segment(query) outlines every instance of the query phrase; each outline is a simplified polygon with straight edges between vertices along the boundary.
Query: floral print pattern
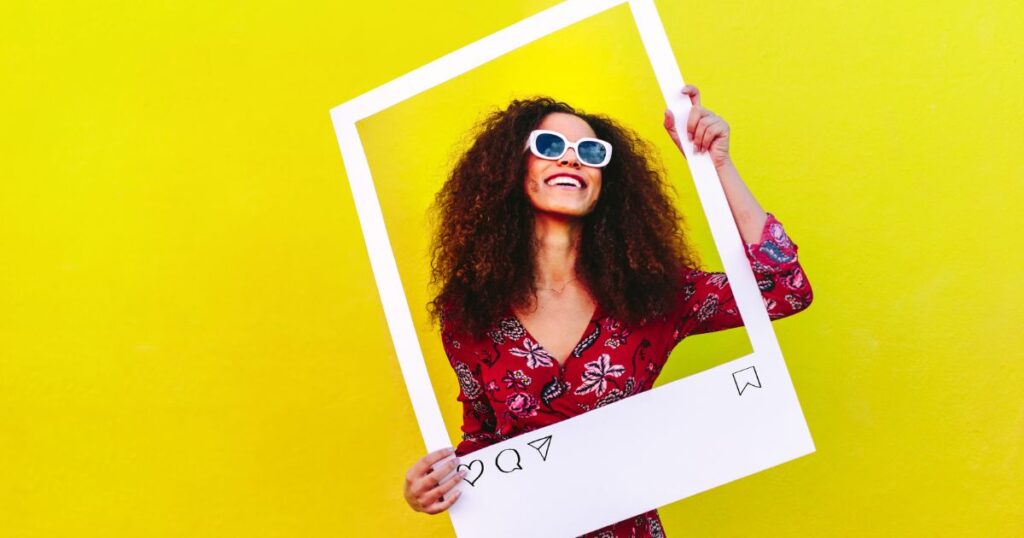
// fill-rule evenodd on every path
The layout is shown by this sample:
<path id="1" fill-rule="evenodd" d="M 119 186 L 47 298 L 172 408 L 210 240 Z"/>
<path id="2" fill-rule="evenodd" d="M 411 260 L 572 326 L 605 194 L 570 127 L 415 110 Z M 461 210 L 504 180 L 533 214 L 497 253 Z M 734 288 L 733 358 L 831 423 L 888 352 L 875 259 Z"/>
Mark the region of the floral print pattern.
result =
<path id="1" fill-rule="evenodd" d="M 522 418 L 531 417 L 535 415 L 537 411 L 538 405 L 536 398 L 531 394 L 523 392 L 518 392 L 511 395 L 506 401 L 506 406 L 511 414 L 516 418 Z"/>
<path id="2" fill-rule="evenodd" d="M 524 337 L 525 329 L 517 318 L 507 318 L 499 321 L 499 328 L 502 335 L 511 340 L 517 340 Z"/>
<path id="3" fill-rule="evenodd" d="M 541 397 L 544 405 L 550 408 L 553 400 L 562 396 L 569 388 L 569 384 L 563 381 L 556 376 L 555 376 L 542 388 Z"/>
<path id="4" fill-rule="evenodd" d="M 605 346 L 614 349 L 618 348 L 619 346 L 627 343 L 631 331 L 622 323 L 610 317 L 606 317 L 601 321 L 608 336 L 604 343 Z"/>
<path id="5" fill-rule="evenodd" d="M 552 356 L 538 344 L 533 341 L 529 338 L 524 338 L 523 343 L 523 348 L 513 348 L 508 351 L 513 355 L 526 358 L 528 367 L 532 369 L 553 366 L 554 360 Z"/>
<path id="6" fill-rule="evenodd" d="M 717 295 L 711 294 L 706 297 L 704 301 L 699 307 L 696 313 L 697 320 L 705 321 L 711 318 L 717 312 L 719 299 Z"/>
<path id="7" fill-rule="evenodd" d="M 524 389 L 530 385 L 532 381 L 530 377 L 524 374 L 522 370 L 507 370 L 506 375 L 501 378 L 506 388 L 513 389 Z"/>
<path id="8" fill-rule="evenodd" d="M 463 440 L 455 450 L 459 455 L 627 398 L 652 387 L 675 345 L 688 336 L 742 325 L 726 275 L 691 269 L 683 273 L 668 316 L 633 327 L 598 308 L 583 336 L 566 359 L 553 357 L 510 312 L 480 338 L 472 337 L 441 317 L 442 342 L 460 385 L 459 401 L 463 402 Z M 797 250 L 773 215 L 769 215 L 760 242 L 747 246 L 746 252 L 771 320 L 781 318 L 806 308 L 814 296 L 797 258 Z M 584 535 L 588 537 L 665 537 L 657 512 L 651 511 Z"/>
<path id="9" fill-rule="evenodd" d="M 622 389 L 616 388 L 611 390 L 608 394 L 596 401 L 595 408 L 610 404 L 632 395 L 636 393 L 636 385 L 633 378 L 628 378 L 624 384 Z"/>
<path id="10" fill-rule="evenodd" d="M 601 327 L 599 323 L 594 323 L 594 329 L 581 340 L 572 351 L 571 356 L 576 357 L 581 357 L 586 350 L 588 349 L 597 341 L 601 334 Z"/>
<path id="11" fill-rule="evenodd" d="M 461 389 L 467 398 L 474 399 L 479 397 L 482 388 L 473 375 L 468 365 L 460 362 L 454 365 L 454 369 L 456 373 Z"/>
<path id="12" fill-rule="evenodd" d="M 591 392 L 595 392 L 599 396 L 605 393 L 607 382 L 610 377 L 620 377 L 625 371 L 625 367 L 620 365 L 612 365 L 610 361 L 610 355 L 606 353 L 599 356 L 597 360 L 587 363 L 583 372 L 581 385 L 573 392 L 578 395 L 587 394 Z"/>

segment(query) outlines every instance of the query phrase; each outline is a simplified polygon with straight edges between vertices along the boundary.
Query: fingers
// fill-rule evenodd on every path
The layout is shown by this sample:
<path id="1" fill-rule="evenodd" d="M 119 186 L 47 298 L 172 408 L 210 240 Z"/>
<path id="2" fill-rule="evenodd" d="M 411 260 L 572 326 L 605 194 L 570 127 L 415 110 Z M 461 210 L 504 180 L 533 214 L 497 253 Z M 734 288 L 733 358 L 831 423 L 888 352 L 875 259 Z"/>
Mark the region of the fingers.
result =
<path id="1" fill-rule="evenodd" d="M 447 509 L 458 497 L 460 493 L 458 490 L 449 494 L 452 489 L 459 484 L 466 474 L 465 470 L 457 473 L 443 483 L 423 495 L 420 500 L 423 507 L 425 507 L 423 511 L 427 513 L 434 514 Z"/>
<path id="2" fill-rule="evenodd" d="M 689 116 L 687 122 L 687 130 L 688 138 L 692 141 L 696 141 L 696 131 L 702 118 L 711 115 L 711 112 L 698 106 L 693 106 L 690 110 Z"/>
<path id="3" fill-rule="evenodd" d="M 677 146 L 681 146 L 680 138 L 675 126 L 674 114 L 668 108 L 665 111 L 664 127 L 673 141 Z"/>
<path id="4" fill-rule="evenodd" d="M 720 118 L 715 117 L 705 130 L 701 140 L 700 145 L 703 151 L 707 151 L 711 149 L 713 144 L 719 139 L 728 135 L 728 126 L 725 121 Z"/>
<path id="5" fill-rule="evenodd" d="M 415 463 L 410 469 L 406 478 L 409 483 L 429 472 L 433 465 L 439 461 L 453 454 L 455 449 L 449 447 L 434 451 L 428 454 Z"/>
<path id="6" fill-rule="evenodd" d="M 440 483 L 431 489 L 419 495 L 417 499 L 425 512 L 433 514 L 445 510 L 455 500 L 451 497 L 457 497 L 458 491 L 454 492 L 450 495 L 447 494 L 459 484 L 466 474 L 465 469 L 455 474 L 442 483 Z"/>
<path id="7" fill-rule="evenodd" d="M 695 145 L 695 152 L 697 149 L 696 144 L 699 139 L 697 131 L 700 126 L 700 121 L 707 116 L 714 116 L 711 112 L 703 108 L 701 105 L 700 91 L 696 86 L 688 84 L 684 86 L 680 93 L 689 96 L 692 104 L 687 122 L 687 132 L 689 140 L 694 141 Z"/>
<path id="8" fill-rule="evenodd" d="M 456 470 L 458 463 L 458 458 L 455 458 L 443 464 L 437 464 L 425 474 L 413 480 L 410 488 L 411 492 L 420 504 L 420 507 L 425 507 L 437 499 L 429 496 L 430 491 L 438 488 L 445 477 Z"/>
<path id="9" fill-rule="evenodd" d="M 708 151 L 717 140 L 729 137 L 729 127 L 727 123 L 710 111 L 702 107 L 700 92 L 696 86 L 686 85 L 680 92 L 688 96 L 692 103 L 686 123 L 686 128 L 688 139 L 693 142 L 693 150 L 698 153 Z M 673 113 L 669 110 L 665 110 L 664 126 L 675 143 L 681 148 L 680 135 L 675 129 Z M 715 146 L 720 149 L 725 147 Z"/>
<path id="10" fill-rule="evenodd" d="M 711 113 L 706 116 L 702 117 L 694 134 L 694 143 L 697 151 L 705 151 L 710 147 L 713 140 L 713 134 L 716 130 L 716 126 L 722 121 Z"/>
<path id="11" fill-rule="evenodd" d="M 459 484 L 466 475 L 466 471 L 462 470 L 454 475 L 444 482 L 439 485 L 428 493 L 427 495 L 435 498 L 439 498 L 443 497 L 458 484 Z"/>
<path id="12" fill-rule="evenodd" d="M 709 150 L 714 142 L 719 138 L 724 136 L 728 136 L 728 124 L 723 120 L 709 111 L 704 110 L 702 113 L 697 114 L 698 118 L 690 135 L 694 145 L 694 152 L 700 152 Z"/>
<path id="13" fill-rule="evenodd" d="M 416 511 L 426 511 L 431 506 L 437 503 L 443 492 L 434 491 L 441 487 L 441 481 L 449 474 L 455 471 L 459 462 L 458 458 L 453 456 L 455 451 L 451 448 L 446 448 L 429 453 L 414 464 L 406 474 L 406 479 L 404 495 L 408 504 Z M 453 479 L 456 484 L 461 478 L 457 473 Z"/>
<path id="14" fill-rule="evenodd" d="M 689 96 L 693 105 L 693 106 L 700 107 L 701 105 L 701 101 L 699 89 L 695 86 L 689 84 L 684 86 L 681 93 Z"/>
<path id="15" fill-rule="evenodd" d="M 450 495 L 447 495 L 437 502 L 432 504 L 425 509 L 424 512 L 433 515 L 444 511 L 457 501 L 461 494 L 461 491 L 456 491 Z"/>
<path id="16" fill-rule="evenodd" d="M 427 463 L 428 466 L 431 466 L 435 463 L 455 453 L 453 447 L 446 447 L 448 448 L 443 448 L 430 453 L 422 459 Z"/>
<path id="17" fill-rule="evenodd" d="M 694 149 L 697 153 L 704 149 L 703 143 L 707 130 L 712 120 L 710 115 L 705 115 L 699 119 L 692 136 L 692 140 L 694 144 Z"/>
<path id="18" fill-rule="evenodd" d="M 459 463 L 458 458 L 453 458 L 453 459 L 443 464 L 435 465 L 431 472 L 424 477 L 436 484 L 441 482 L 444 478 L 456 470 Z"/>

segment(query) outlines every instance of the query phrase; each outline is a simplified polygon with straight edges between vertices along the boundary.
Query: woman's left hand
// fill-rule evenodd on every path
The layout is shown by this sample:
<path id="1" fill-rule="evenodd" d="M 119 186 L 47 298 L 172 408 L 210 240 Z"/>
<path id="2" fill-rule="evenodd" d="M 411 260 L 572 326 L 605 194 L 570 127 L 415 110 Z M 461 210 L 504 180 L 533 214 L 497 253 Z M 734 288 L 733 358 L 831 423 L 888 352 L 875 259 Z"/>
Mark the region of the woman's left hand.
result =
<path id="1" fill-rule="evenodd" d="M 728 124 L 720 117 L 701 106 L 700 92 L 694 85 L 687 85 L 682 89 L 682 93 L 690 97 L 692 104 L 686 126 L 688 138 L 693 144 L 695 153 L 709 152 L 713 162 L 716 168 L 730 162 L 729 149 L 730 128 Z M 664 127 L 682 153 L 682 144 L 675 126 L 674 116 L 670 110 L 665 110 Z"/>

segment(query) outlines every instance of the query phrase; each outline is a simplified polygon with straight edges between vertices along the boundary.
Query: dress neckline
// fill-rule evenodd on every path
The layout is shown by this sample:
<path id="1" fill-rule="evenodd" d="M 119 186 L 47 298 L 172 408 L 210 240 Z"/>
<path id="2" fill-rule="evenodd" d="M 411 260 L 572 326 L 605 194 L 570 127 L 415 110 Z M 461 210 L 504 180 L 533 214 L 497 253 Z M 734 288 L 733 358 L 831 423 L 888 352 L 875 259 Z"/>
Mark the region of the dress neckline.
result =
<path id="1" fill-rule="evenodd" d="M 602 315 L 602 309 L 600 303 L 595 301 L 594 309 L 589 320 L 564 361 L 560 361 L 533 335 L 515 312 L 510 307 L 509 314 L 523 329 L 525 338 L 528 338 L 554 362 L 553 367 L 557 368 L 560 374 L 564 373 L 567 365 L 575 358 L 574 353 L 584 341 L 592 333 L 592 325 L 600 319 Z"/>

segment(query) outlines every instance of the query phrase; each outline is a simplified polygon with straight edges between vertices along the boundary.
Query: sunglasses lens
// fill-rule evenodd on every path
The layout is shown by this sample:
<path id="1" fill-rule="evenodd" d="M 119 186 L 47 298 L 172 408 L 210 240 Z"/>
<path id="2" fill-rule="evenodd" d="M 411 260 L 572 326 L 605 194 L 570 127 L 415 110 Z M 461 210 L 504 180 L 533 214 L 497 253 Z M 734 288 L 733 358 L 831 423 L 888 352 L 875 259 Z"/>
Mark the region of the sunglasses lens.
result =
<path id="1" fill-rule="evenodd" d="M 602 163 L 606 157 L 607 151 L 604 145 L 594 141 L 584 141 L 579 144 L 578 149 L 580 162 L 589 165 L 597 165 Z"/>
<path id="2" fill-rule="evenodd" d="M 562 155 L 565 150 L 565 140 L 556 135 L 548 133 L 542 133 L 536 137 L 535 145 L 537 150 L 542 157 L 550 159 L 555 159 Z"/>

